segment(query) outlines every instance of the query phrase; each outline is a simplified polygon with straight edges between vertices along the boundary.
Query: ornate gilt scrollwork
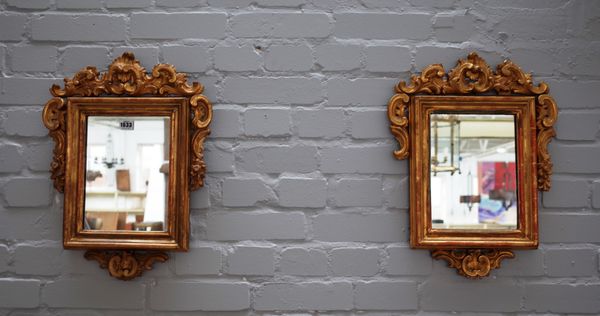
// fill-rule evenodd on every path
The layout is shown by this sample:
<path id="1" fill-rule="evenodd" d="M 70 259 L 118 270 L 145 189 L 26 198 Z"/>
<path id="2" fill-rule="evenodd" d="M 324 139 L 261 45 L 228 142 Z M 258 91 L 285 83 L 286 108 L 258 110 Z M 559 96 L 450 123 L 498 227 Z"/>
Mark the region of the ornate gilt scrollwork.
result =
<path id="1" fill-rule="evenodd" d="M 101 268 L 107 269 L 111 276 L 121 280 L 130 280 L 142 275 L 144 271 L 152 269 L 155 261 L 164 262 L 168 259 L 168 255 L 163 252 L 140 253 L 124 251 L 116 251 L 114 252 L 108 251 L 88 250 L 84 255 L 85 258 L 89 260 L 95 260 L 99 262 Z"/>
<path id="2" fill-rule="evenodd" d="M 204 88 L 200 83 L 194 82 L 189 86 L 186 73 L 178 73 L 173 65 L 165 64 L 159 64 L 154 66 L 151 73 L 147 74 L 145 69 L 131 52 L 126 52 L 113 61 L 106 72 L 101 73 L 95 67 L 89 66 L 82 69 L 71 78 L 64 78 L 64 90 L 58 85 L 53 85 L 50 90 L 51 94 L 55 97 L 46 103 L 43 115 L 43 120 L 55 142 L 54 155 L 51 170 L 55 188 L 60 192 L 64 192 L 65 146 L 65 103 L 63 98 L 70 97 L 121 96 L 164 96 L 168 95 L 190 97 L 190 102 L 193 110 L 192 125 L 193 132 L 191 148 L 193 149 L 189 172 L 191 189 L 195 190 L 202 186 L 206 167 L 203 160 L 203 141 L 210 132 L 208 126 L 212 118 L 212 106 L 209 100 L 201 94 Z"/>
<path id="3" fill-rule="evenodd" d="M 478 279 L 488 276 L 491 270 L 500 267 L 500 262 L 506 258 L 514 258 L 514 254 L 511 250 L 491 249 L 453 249 L 451 250 L 433 250 L 431 253 L 432 257 L 436 259 L 443 259 L 448 262 L 448 266 L 457 270 L 457 273 L 468 278 Z"/>
<path id="4" fill-rule="evenodd" d="M 407 108 L 412 101 L 413 96 L 418 94 L 441 95 L 459 95 L 495 92 L 499 95 L 530 95 L 536 97 L 537 134 L 538 140 L 537 150 L 538 156 L 537 166 L 538 190 L 548 191 L 551 185 L 552 163 L 547 147 L 555 133 L 553 126 L 556 121 L 557 115 L 556 105 L 553 100 L 548 94 L 548 85 L 543 82 L 536 86 L 532 82 L 531 74 L 525 72 L 517 65 L 510 61 L 505 61 L 497 67 L 496 72 L 493 72 L 486 62 L 474 52 L 468 55 L 467 59 L 459 60 L 456 67 L 447 74 L 441 64 L 433 64 L 424 68 L 420 75 L 413 75 L 408 83 L 401 81 L 395 87 L 396 94 L 390 100 L 388 104 L 388 117 L 391 123 L 391 130 L 399 144 L 400 149 L 394 152 L 395 158 L 404 159 L 409 157 Z"/>
<path id="5" fill-rule="evenodd" d="M 49 130 L 49 135 L 53 138 L 55 145 L 53 152 L 53 159 L 51 163 L 50 171 L 54 186 L 58 192 L 64 192 L 65 177 L 66 139 L 66 108 L 64 100 L 61 98 L 55 97 L 48 101 L 45 106 L 42 116 L 43 123 Z"/>

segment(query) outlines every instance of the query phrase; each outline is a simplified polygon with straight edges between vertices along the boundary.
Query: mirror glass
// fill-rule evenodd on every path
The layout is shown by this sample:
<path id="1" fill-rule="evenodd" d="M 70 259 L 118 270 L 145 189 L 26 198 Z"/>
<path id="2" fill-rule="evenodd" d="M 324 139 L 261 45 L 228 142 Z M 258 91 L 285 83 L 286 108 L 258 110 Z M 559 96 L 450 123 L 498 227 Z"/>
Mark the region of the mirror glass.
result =
<path id="1" fill-rule="evenodd" d="M 435 112 L 430 115 L 430 177 L 431 215 L 432 227 L 438 229 L 465 229 L 504 230 L 517 228 L 517 186 L 515 140 L 515 115 L 493 114 L 467 114 Z"/>
<path id="2" fill-rule="evenodd" d="M 112 116 L 88 116 L 87 121 L 85 207 L 84 228 L 89 230 L 130 231 L 164 231 L 166 227 L 166 215 L 168 196 L 170 118 L 166 116 Z"/>

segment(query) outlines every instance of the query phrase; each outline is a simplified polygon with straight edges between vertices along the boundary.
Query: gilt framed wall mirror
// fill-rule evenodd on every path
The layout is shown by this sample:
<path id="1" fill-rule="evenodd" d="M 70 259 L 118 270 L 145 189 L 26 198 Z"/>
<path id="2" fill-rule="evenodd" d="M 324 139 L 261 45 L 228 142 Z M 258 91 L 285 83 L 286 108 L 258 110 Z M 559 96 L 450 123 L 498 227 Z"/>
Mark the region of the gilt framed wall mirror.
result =
<path id="1" fill-rule="evenodd" d="M 414 75 L 409 84 L 402 81 L 396 86 L 396 93 L 389 102 L 388 111 L 392 131 L 401 148 L 393 153 L 397 159 L 410 159 L 410 247 L 430 249 L 434 258 L 444 259 L 462 275 L 471 278 L 482 278 L 499 266 L 502 259 L 515 257 L 511 249 L 537 248 L 539 242 L 538 231 L 538 190 L 549 191 L 552 165 L 547 146 L 555 132 L 553 128 L 557 114 L 556 104 L 548 94 L 548 86 L 543 83 L 533 85 L 531 75 L 525 73 L 514 63 L 507 61 L 497 66 L 495 73 L 476 53 L 472 53 L 464 60 L 459 60 L 456 67 L 446 74 L 441 64 L 433 64 L 425 68 L 420 75 Z"/>
<path id="2" fill-rule="evenodd" d="M 107 72 L 101 73 L 91 66 L 84 68 L 71 79 L 65 79 L 65 88 L 54 85 L 50 90 L 54 98 L 48 101 L 43 112 L 43 120 L 55 142 L 54 157 L 50 168 L 55 188 L 64 194 L 64 219 L 63 244 L 66 249 L 87 249 L 86 258 L 97 260 L 112 276 L 126 280 L 140 275 L 145 269 L 151 269 L 153 261 L 167 261 L 166 250 L 187 251 L 189 241 L 189 192 L 202 186 L 206 167 L 203 160 L 203 143 L 209 132 L 212 110 L 210 102 L 201 94 L 203 87 L 197 83 L 189 85 L 185 74 L 177 73 L 173 65 L 157 64 L 149 75 L 131 53 L 125 53 L 111 63 Z"/>

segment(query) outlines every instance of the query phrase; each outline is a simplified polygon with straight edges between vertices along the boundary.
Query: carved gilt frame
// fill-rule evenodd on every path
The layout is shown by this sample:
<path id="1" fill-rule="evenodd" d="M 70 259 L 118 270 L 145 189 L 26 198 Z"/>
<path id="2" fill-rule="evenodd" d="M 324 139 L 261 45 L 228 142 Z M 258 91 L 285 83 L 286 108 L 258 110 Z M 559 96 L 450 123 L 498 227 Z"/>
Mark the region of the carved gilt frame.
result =
<path id="1" fill-rule="evenodd" d="M 400 146 L 393 154 L 398 159 L 410 159 L 410 247 L 431 249 L 433 257 L 447 260 L 450 266 L 456 268 L 461 275 L 471 278 L 480 278 L 488 275 L 491 269 L 499 267 L 501 259 L 515 257 L 510 248 L 536 248 L 538 244 L 537 202 L 538 190 L 548 191 L 551 185 L 552 163 L 547 147 L 555 133 L 554 126 L 557 116 L 557 108 L 547 85 L 543 82 L 536 86 L 532 82 L 531 75 L 522 71 L 519 66 L 508 60 L 498 65 L 495 72 L 475 53 L 470 53 L 466 59 L 459 60 L 456 67 L 447 73 L 441 64 L 428 65 L 419 75 L 413 75 L 409 84 L 401 80 L 395 87 L 396 94 L 388 102 L 388 115 L 391 131 Z M 509 231 L 437 230 L 432 228 L 429 200 L 429 114 L 436 110 L 463 113 L 503 113 L 515 115 L 518 159 L 518 200 L 519 206 L 518 229 Z"/>
<path id="2" fill-rule="evenodd" d="M 196 82 L 188 84 L 186 74 L 177 72 L 173 66 L 168 64 L 157 64 L 148 75 L 132 53 L 126 52 L 112 62 L 106 72 L 99 72 L 94 66 L 87 66 L 75 74 L 73 78 L 64 78 L 64 88 L 54 84 L 49 91 L 53 96 L 44 107 L 42 119 L 55 143 L 50 171 L 55 190 L 65 193 L 63 244 L 66 249 L 91 249 L 85 256 L 100 262 L 102 267 L 107 268 L 112 276 L 125 280 L 139 276 L 145 270 L 151 269 L 153 261 L 165 261 L 168 257 L 164 250 L 187 251 L 189 240 L 189 191 L 203 187 L 206 169 L 203 144 L 210 131 L 209 127 L 212 117 L 212 104 L 202 93 L 204 87 Z M 169 177 L 166 230 L 158 232 L 112 231 L 86 230 L 83 226 L 83 208 L 85 177 L 85 138 L 87 126 L 87 119 L 89 115 L 112 116 L 132 115 L 141 116 L 165 116 L 170 118 L 170 134 L 169 173 L 176 176 Z M 151 251 L 143 254 L 137 254 L 134 250 Z"/>

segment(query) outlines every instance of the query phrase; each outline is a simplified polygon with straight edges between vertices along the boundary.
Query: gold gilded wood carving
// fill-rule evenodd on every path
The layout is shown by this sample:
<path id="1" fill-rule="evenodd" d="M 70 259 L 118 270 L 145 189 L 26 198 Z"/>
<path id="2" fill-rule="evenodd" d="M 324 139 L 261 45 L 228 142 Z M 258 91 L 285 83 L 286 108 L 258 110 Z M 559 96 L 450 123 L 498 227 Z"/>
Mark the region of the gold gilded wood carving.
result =
<path id="1" fill-rule="evenodd" d="M 462 95 L 494 92 L 499 95 L 523 95 L 536 97 L 537 142 L 537 185 L 539 190 L 548 191 L 551 186 L 552 164 L 547 145 L 555 134 L 553 126 L 556 121 L 557 115 L 556 105 L 552 97 L 548 95 L 549 87 L 543 82 L 536 86 L 532 82 L 531 74 L 525 73 L 517 65 L 510 61 L 505 61 L 497 67 L 494 73 L 483 59 L 473 52 L 464 60 L 459 60 L 456 67 L 446 74 L 442 64 L 433 64 L 424 68 L 420 75 L 413 75 L 409 84 L 403 81 L 399 82 L 395 88 L 396 95 L 391 98 L 388 104 L 388 116 L 391 123 L 391 131 L 399 143 L 399 149 L 393 153 L 397 159 L 406 159 L 409 155 L 409 150 L 407 110 L 413 97 L 418 94 L 441 95 Z"/>
<path id="2" fill-rule="evenodd" d="M 55 142 L 54 155 L 51 167 L 51 177 L 54 182 L 54 187 L 60 192 L 64 192 L 65 157 L 66 153 L 65 121 L 66 109 L 64 98 L 69 97 L 126 96 L 179 96 L 190 97 L 190 101 L 193 111 L 192 123 L 193 132 L 191 145 L 192 151 L 189 175 L 191 191 L 202 187 L 206 168 L 203 158 L 203 143 L 210 131 L 208 127 L 212 118 L 212 106 L 209 100 L 201 94 L 204 88 L 200 83 L 195 82 L 189 86 L 186 73 L 177 73 L 174 66 L 167 64 L 159 64 L 153 67 L 152 71 L 149 75 L 130 51 L 125 53 L 113 61 L 107 72 L 101 73 L 97 71 L 96 67 L 88 66 L 76 73 L 72 79 L 64 78 L 65 86 L 63 90 L 57 85 L 53 85 L 50 90 L 51 94 L 55 97 L 46 103 L 43 114 L 43 121 Z"/>
<path id="3" fill-rule="evenodd" d="M 468 278 L 476 279 L 488 276 L 491 270 L 500 267 L 500 262 L 506 258 L 514 258 L 514 254 L 511 250 L 491 249 L 456 249 L 454 250 L 433 250 L 431 253 L 432 257 L 436 259 L 443 259 L 448 262 L 448 266 L 457 270 L 457 273 Z"/>
<path id="4" fill-rule="evenodd" d="M 114 252 L 106 251 L 98 251 L 90 250 L 85 253 L 84 257 L 89 260 L 95 260 L 99 262 L 101 268 L 108 269 L 109 275 L 121 280 L 130 280 L 142 275 L 144 271 L 152 269 L 155 261 L 164 262 L 169 258 L 167 254 L 163 252 L 139 253 L 134 253 L 126 251 L 118 251 Z"/>

